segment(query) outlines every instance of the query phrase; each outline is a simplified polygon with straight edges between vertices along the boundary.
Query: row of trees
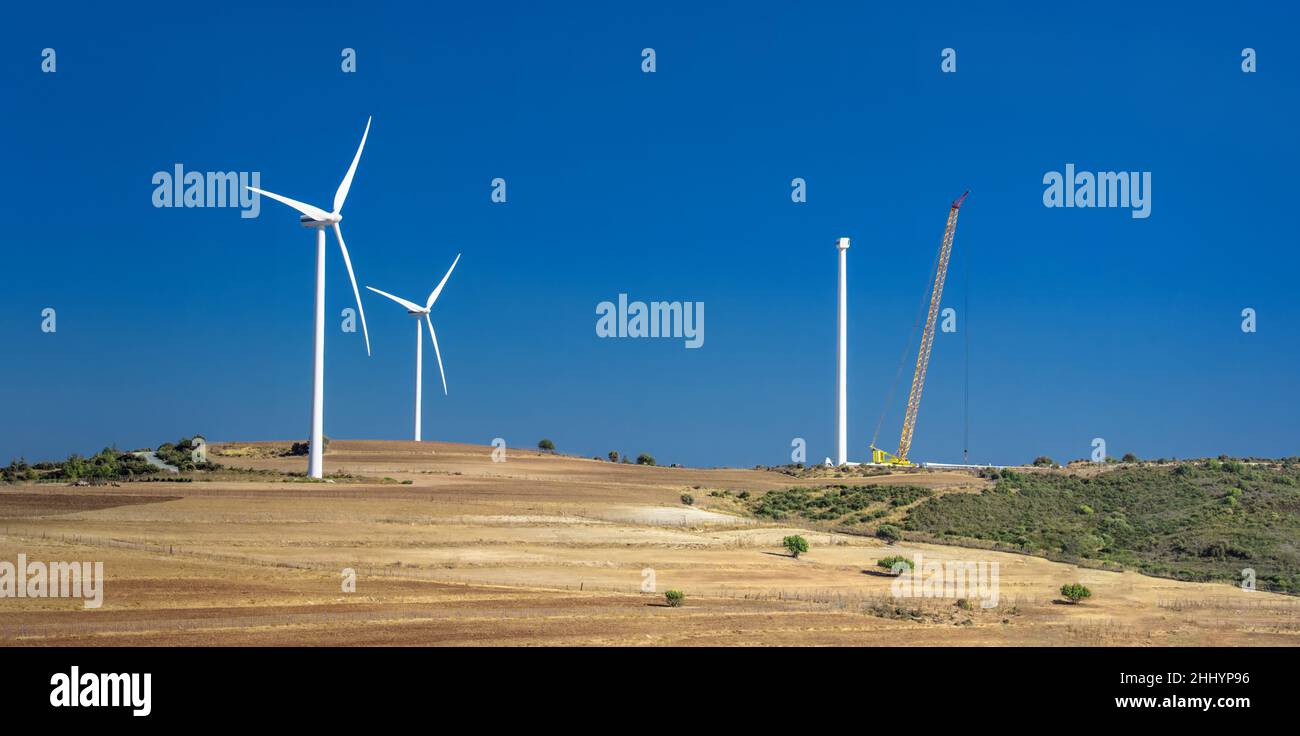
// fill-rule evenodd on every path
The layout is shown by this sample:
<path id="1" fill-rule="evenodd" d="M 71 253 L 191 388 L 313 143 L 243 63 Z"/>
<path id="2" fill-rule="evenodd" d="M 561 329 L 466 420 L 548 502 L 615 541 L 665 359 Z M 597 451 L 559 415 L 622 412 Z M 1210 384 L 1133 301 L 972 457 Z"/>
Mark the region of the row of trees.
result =
<path id="1" fill-rule="evenodd" d="M 0 469 L 0 480 L 11 482 L 47 480 L 75 481 L 83 479 L 96 480 L 126 479 L 158 473 L 160 469 L 151 465 L 143 459 L 127 452 L 120 452 L 112 448 L 106 448 L 88 458 L 74 452 L 62 461 L 30 463 L 21 458 L 12 460 L 9 465 Z"/>
<path id="2" fill-rule="evenodd" d="M 49 480 L 66 481 L 90 480 L 95 481 L 122 480 L 159 474 L 162 469 L 149 463 L 146 459 L 128 451 L 124 452 L 111 447 L 107 447 L 89 457 L 75 453 L 60 461 L 29 463 L 23 458 L 14 459 L 8 466 L 0 468 L 0 482 L 15 482 Z M 185 437 L 174 443 L 162 443 L 155 452 L 159 459 L 184 471 L 215 469 L 220 466 L 210 462 L 195 463 L 191 456 L 195 446 L 191 438 Z"/>
<path id="3" fill-rule="evenodd" d="M 1049 467 L 1058 468 L 1061 466 L 1049 456 L 1038 456 L 1033 460 L 1031 464 L 1036 467 Z M 1124 463 L 1140 463 L 1141 461 L 1134 453 L 1126 453 L 1121 459 L 1117 461 L 1112 457 L 1106 457 L 1105 462 L 1113 464 L 1117 462 Z"/>
<path id="4" fill-rule="evenodd" d="M 557 450 L 553 441 L 546 438 L 539 441 L 537 446 L 540 451 L 547 453 L 553 453 Z M 635 464 L 652 466 L 656 465 L 656 461 L 654 457 L 647 453 L 642 453 L 635 459 Z M 628 464 L 632 462 L 627 455 L 622 455 L 617 451 L 611 450 L 607 456 L 610 462 L 615 463 L 620 462 L 620 458 L 623 463 Z"/>

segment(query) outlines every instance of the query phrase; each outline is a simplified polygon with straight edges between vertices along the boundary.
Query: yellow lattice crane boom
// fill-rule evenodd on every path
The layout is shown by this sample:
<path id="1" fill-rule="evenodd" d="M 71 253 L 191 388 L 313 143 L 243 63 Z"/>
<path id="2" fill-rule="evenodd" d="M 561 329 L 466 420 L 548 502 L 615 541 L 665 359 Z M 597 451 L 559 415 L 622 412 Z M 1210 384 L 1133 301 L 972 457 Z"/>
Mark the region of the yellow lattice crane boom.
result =
<path id="1" fill-rule="evenodd" d="M 899 465 L 913 465 L 908 459 L 933 342 L 935 325 L 939 310 L 960 207 L 969 192 L 967 191 L 951 204 L 946 226 L 939 252 L 927 318 L 922 336 L 902 429 L 898 452 L 893 455 L 872 445 L 872 462 Z"/>

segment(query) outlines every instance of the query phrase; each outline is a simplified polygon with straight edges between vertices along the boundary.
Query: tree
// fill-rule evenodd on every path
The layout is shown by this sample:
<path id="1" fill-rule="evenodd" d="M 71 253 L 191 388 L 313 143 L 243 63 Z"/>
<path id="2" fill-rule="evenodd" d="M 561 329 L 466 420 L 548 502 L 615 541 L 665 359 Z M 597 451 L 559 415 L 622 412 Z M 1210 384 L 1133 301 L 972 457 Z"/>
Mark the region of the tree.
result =
<path id="1" fill-rule="evenodd" d="M 902 538 L 902 532 L 898 527 L 890 524 L 881 524 L 876 531 L 876 536 L 892 544 L 898 541 Z"/>
<path id="2" fill-rule="evenodd" d="M 671 607 L 680 607 L 684 602 L 685 596 L 684 592 L 675 589 L 666 591 L 665 596 L 667 605 Z"/>
<path id="3" fill-rule="evenodd" d="M 610 451 L 608 454 L 609 461 L 616 464 L 619 460 L 619 453 L 616 451 Z"/>
<path id="4" fill-rule="evenodd" d="M 636 464 L 652 466 L 657 465 L 654 457 L 646 453 L 641 453 L 636 460 Z"/>
<path id="5" fill-rule="evenodd" d="M 81 455 L 74 453 L 69 456 L 63 465 L 63 473 L 66 478 L 74 481 L 89 474 L 90 467 Z"/>
<path id="6" fill-rule="evenodd" d="M 555 444 L 549 439 L 544 438 L 538 442 L 538 448 L 543 452 L 555 452 Z"/>
<path id="7" fill-rule="evenodd" d="M 1033 460 L 1032 465 L 1038 467 L 1051 467 L 1056 465 L 1055 461 L 1051 458 L 1047 456 L 1038 456 Z"/>
<path id="8" fill-rule="evenodd" d="M 1060 594 L 1067 599 L 1073 604 L 1077 604 L 1082 600 L 1091 597 L 1091 591 L 1086 587 L 1079 583 L 1061 585 Z"/>
<path id="9" fill-rule="evenodd" d="M 6 482 L 14 482 L 36 477 L 37 475 L 24 458 L 19 458 L 11 461 L 10 465 L 0 470 L 0 479 Z"/>
<path id="10" fill-rule="evenodd" d="M 791 554 L 791 556 L 797 559 L 801 553 L 806 553 L 809 549 L 808 542 L 801 536 L 797 535 L 789 536 L 783 538 L 783 545 Z"/>
<path id="11" fill-rule="evenodd" d="M 1121 462 L 1128 463 L 1135 463 L 1139 462 L 1139 458 L 1134 454 L 1130 452 L 1125 454 L 1121 459 Z"/>

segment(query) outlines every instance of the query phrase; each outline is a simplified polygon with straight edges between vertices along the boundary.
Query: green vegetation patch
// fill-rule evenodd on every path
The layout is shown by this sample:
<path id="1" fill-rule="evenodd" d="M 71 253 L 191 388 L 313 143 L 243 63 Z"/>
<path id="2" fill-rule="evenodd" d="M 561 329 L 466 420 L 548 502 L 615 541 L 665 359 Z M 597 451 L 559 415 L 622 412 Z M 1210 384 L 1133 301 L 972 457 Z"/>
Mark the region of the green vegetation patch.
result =
<path id="1" fill-rule="evenodd" d="M 59 482 L 64 483 L 81 481 L 100 482 L 160 479 L 165 480 L 185 480 L 149 462 L 135 452 L 120 451 L 114 448 L 105 448 L 98 453 L 88 457 L 73 453 L 66 460 L 29 463 L 24 459 L 13 459 L 8 466 L 0 467 L 0 482 Z M 163 443 L 154 453 L 160 461 L 176 467 L 182 473 L 219 470 L 222 466 L 212 462 L 195 463 L 191 457 L 195 446 L 191 438 L 186 437 L 174 443 Z"/>
<path id="2" fill-rule="evenodd" d="M 797 518 L 813 521 L 837 522 L 846 525 L 865 523 L 881 518 L 891 510 L 931 496 L 933 492 L 926 488 L 904 485 L 867 485 L 857 486 L 836 485 L 818 488 L 796 487 L 785 490 L 769 492 L 757 498 L 749 499 L 750 510 L 758 516 L 778 520 Z"/>
<path id="3" fill-rule="evenodd" d="M 994 487 L 977 494 L 949 494 L 931 498 L 909 510 L 903 525 L 905 531 L 922 532 L 945 541 L 984 540 L 1006 548 L 1070 562 L 1093 561 L 1115 563 L 1149 574 L 1185 580 L 1242 582 L 1246 568 L 1255 570 L 1257 588 L 1300 594 L 1300 465 L 1292 461 L 1258 464 L 1229 460 L 1161 467 L 1147 466 L 1115 469 L 1090 477 L 1066 473 L 1019 473 L 1004 470 Z"/>

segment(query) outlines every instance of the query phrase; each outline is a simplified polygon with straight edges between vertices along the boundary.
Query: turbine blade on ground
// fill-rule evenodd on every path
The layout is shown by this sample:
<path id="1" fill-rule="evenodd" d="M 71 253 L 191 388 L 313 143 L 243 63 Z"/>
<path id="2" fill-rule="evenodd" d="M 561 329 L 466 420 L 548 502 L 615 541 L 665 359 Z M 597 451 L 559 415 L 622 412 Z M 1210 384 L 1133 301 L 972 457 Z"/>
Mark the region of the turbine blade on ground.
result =
<path id="1" fill-rule="evenodd" d="M 352 288 L 357 305 L 363 328 L 363 333 L 368 357 L 371 353 L 370 346 L 364 312 L 361 302 L 358 288 L 347 248 L 344 241 L 339 224 L 336 221 L 333 225 L 333 229 L 339 244 L 351 283 Z"/>
<path id="2" fill-rule="evenodd" d="M 452 272 L 457 264 L 461 254 L 458 254 L 447 272 L 428 298 L 426 305 L 426 309 L 431 308 L 440 294 L 448 280 Z"/>
<path id="3" fill-rule="evenodd" d="M 317 221 L 325 221 L 329 219 L 329 213 L 311 205 L 294 200 L 274 193 L 246 185 L 246 189 L 269 197 L 293 208 L 303 214 Z"/>
<path id="4" fill-rule="evenodd" d="M 367 138 L 372 118 L 369 118 L 360 144 L 352 162 L 344 178 L 338 188 L 334 197 L 333 210 L 335 214 L 339 213 L 346 199 Z"/>
<path id="5" fill-rule="evenodd" d="M 439 349 L 437 338 L 430 317 L 426 311 L 425 318 L 428 323 L 431 337 L 435 351 L 436 356 L 444 389 L 444 395 L 447 395 L 447 386 Z"/>
<path id="6" fill-rule="evenodd" d="M 423 313 L 425 310 L 412 302 L 367 285 L 367 289 L 386 297 L 401 305 L 411 311 L 419 313 Z"/>

